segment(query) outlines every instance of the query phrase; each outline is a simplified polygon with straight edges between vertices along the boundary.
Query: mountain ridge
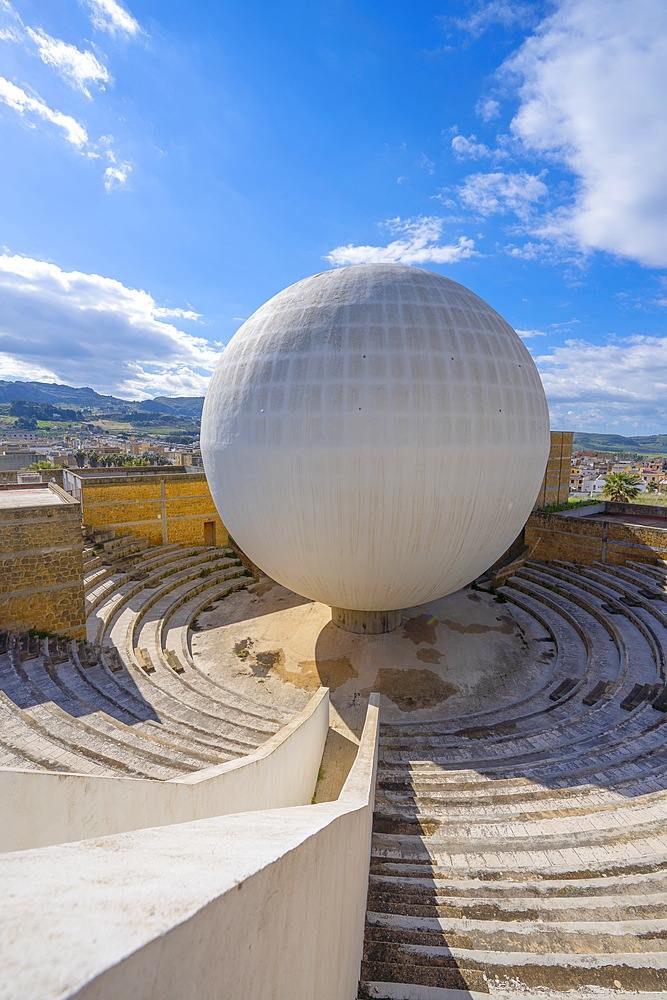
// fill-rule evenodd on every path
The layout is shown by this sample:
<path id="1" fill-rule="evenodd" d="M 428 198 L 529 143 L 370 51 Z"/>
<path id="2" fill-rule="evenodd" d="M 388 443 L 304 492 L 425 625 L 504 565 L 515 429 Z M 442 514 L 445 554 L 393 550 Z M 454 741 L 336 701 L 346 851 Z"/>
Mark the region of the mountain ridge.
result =
<path id="1" fill-rule="evenodd" d="M 615 434 L 600 434 L 585 432 L 575 432 L 573 446 L 575 450 L 598 452 L 626 452 L 635 454 L 667 454 L 667 434 L 643 435 L 638 435 L 631 437 Z"/>
<path id="2" fill-rule="evenodd" d="M 74 387 L 64 384 L 33 381 L 6 381 L 0 379 L 0 404 L 19 400 L 63 406 L 101 410 L 115 410 L 124 409 L 184 416 L 200 417 L 204 400 L 203 396 L 186 396 L 174 397 L 158 396 L 153 399 L 141 400 L 128 400 L 110 395 L 103 395 L 88 387 Z"/>

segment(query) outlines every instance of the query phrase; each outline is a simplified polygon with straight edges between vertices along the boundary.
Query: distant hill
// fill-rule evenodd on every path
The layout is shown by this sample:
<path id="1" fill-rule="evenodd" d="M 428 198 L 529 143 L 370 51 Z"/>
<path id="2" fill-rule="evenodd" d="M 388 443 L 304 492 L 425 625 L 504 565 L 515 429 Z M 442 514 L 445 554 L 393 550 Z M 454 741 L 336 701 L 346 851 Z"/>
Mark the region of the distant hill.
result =
<path id="1" fill-rule="evenodd" d="M 160 412 L 170 414 L 200 418 L 202 411 L 204 401 L 204 397 L 170 397 L 158 396 L 151 400 L 144 400 L 137 404 L 137 408 L 152 412 Z"/>
<path id="2" fill-rule="evenodd" d="M 88 407 L 98 409 L 117 409 L 119 405 L 128 405 L 127 401 L 111 396 L 105 396 L 100 394 L 88 387 L 75 388 L 65 385 L 38 382 L 8 381 L 0 380 L 0 402 L 10 402 L 16 400 L 23 400 L 31 402 L 73 406 L 77 408 Z"/>
<path id="3" fill-rule="evenodd" d="M 77 388 L 62 384 L 56 384 L 31 381 L 17 381 L 13 382 L 0 380 L 0 404 L 17 400 L 63 406 L 74 407 L 78 409 L 87 408 L 99 411 L 108 410 L 118 411 L 124 409 L 200 418 L 205 397 L 171 397 L 159 396 L 152 400 L 130 401 L 109 395 L 103 395 L 88 387 Z"/>
<path id="4" fill-rule="evenodd" d="M 621 435 L 610 435 L 581 432 L 574 432 L 574 449 L 594 452 L 635 453 L 647 455 L 667 455 L 667 434 L 662 434 L 647 436 L 626 437 Z"/>

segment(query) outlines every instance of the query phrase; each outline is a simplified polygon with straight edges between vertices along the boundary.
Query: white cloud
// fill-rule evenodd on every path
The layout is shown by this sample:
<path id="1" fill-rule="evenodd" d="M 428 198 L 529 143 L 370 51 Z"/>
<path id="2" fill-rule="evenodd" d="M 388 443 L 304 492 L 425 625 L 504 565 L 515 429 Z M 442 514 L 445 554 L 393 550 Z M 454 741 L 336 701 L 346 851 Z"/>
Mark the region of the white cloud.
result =
<path id="1" fill-rule="evenodd" d="M 81 51 L 75 46 L 54 38 L 42 30 L 26 27 L 26 32 L 38 48 L 39 55 L 44 63 L 55 68 L 64 79 L 89 97 L 91 96 L 86 84 L 93 83 L 101 87 L 110 80 L 108 71 L 90 50 Z"/>
<path id="2" fill-rule="evenodd" d="M 100 30 L 106 31 L 113 35 L 119 34 L 131 37 L 142 33 L 142 28 L 133 16 L 115 0 L 86 0 L 93 26 Z"/>
<path id="3" fill-rule="evenodd" d="M 547 354 L 535 357 L 550 404 L 552 414 L 563 427 L 593 431 L 617 430 L 624 427 L 628 433 L 645 427 L 645 433 L 662 432 L 667 421 L 667 337 L 636 335 L 626 338 L 614 338 L 602 344 L 576 339 L 567 340 L 563 346 L 554 348 Z"/>
<path id="4" fill-rule="evenodd" d="M 418 165 L 420 168 L 425 170 L 432 176 L 435 172 L 435 162 L 428 157 L 427 155 L 422 153 Z"/>
<path id="5" fill-rule="evenodd" d="M 35 117 L 63 129 L 64 138 L 81 153 L 91 159 L 100 159 L 104 156 L 110 162 L 104 172 L 104 187 L 109 192 L 123 185 L 127 180 L 133 166 L 127 162 L 118 162 L 112 150 L 108 148 L 110 137 L 102 137 L 99 144 L 91 143 L 83 125 L 70 116 L 49 107 L 40 97 L 31 95 L 21 88 L 0 76 L 0 101 L 23 117 L 31 127 L 35 128 Z M 100 143 L 103 149 L 100 153 Z"/>
<path id="6" fill-rule="evenodd" d="M 58 379 L 53 371 L 44 367 L 37 361 L 25 361 L 0 351 L 0 378 L 12 380 L 40 381 L 44 382 L 57 383 Z"/>
<path id="7" fill-rule="evenodd" d="M 667 91 L 667 4 L 661 0 L 560 0 L 556 9 L 505 66 L 520 77 L 520 106 L 511 128 L 527 149 L 563 163 L 575 175 L 577 187 L 573 203 L 550 217 L 538 231 L 543 237 L 573 239 L 583 248 L 603 250 L 653 266 L 667 265 L 667 118 L 665 98 Z"/>
<path id="8" fill-rule="evenodd" d="M 477 102 L 475 110 L 479 117 L 485 122 L 491 121 L 498 117 L 500 113 L 500 102 L 491 98 L 486 98 Z"/>
<path id="9" fill-rule="evenodd" d="M 451 141 L 451 147 L 458 159 L 478 159 L 491 156 L 493 152 L 483 143 L 477 141 L 477 137 L 473 134 L 468 137 L 461 135 L 455 135 Z"/>
<path id="10" fill-rule="evenodd" d="M 530 260 L 543 259 L 550 256 L 552 249 L 551 245 L 543 242 L 537 243 L 529 241 L 520 246 L 513 244 L 509 244 L 504 247 L 505 253 L 509 256 L 520 259 Z"/>
<path id="11" fill-rule="evenodd" d="M 468 207 L 473 209 L 483 215 L 513 211 L 519 218 L 526 219 L 536 202 L 547 195 L 548 190 L 541 177 L 521 171 L 513 174 L 496 172 L 486 174 L 479 173 L 468 176 L 458 190 L 461 201 Z"/>
<path id="12" fill-rule="evenodd" d="M 517 329 L 516 332 L 518 336 L 522 339 L 531 339 L 537 337 L 543 337 L 547 335 L 545 332 L 537 330 L 521 330 Z"/>
<path id="13" fill-rule="evenodd" d="M 61 112 L 50 108 L 41 98 L 32 96 L 22 89 L 3 77 L 0 77 L 0 101 L 23 116 L 35 116 L 54 125 L 63 130 L 67 141 L 80 150 L 88 145 L 88 136 L 84 127 L 72 117 Z"/>
<path id="14" fill-rule="evenodd" d="M 176 318 L 185 319 L 191 321 L 198 321 L 202 315 L 191 309 L 160 307 L 154 308 L 154 315 L 159 318 Z"/>
<path id="15" fill-rule="evenodd" d="M 117 163 L 111 153 L 106 153 L 113 162 L 104 170 L 104 185 L 107 193 L 125 184 L 132 169 L 131 165 L 127 162 Z"/>
<path id="16" fill-rule="evenodd" d="M 177 328 L 168 318 L 192 319 L 197 314 L 191 309 L 184 310 L 161 308 L 148 292 L 129 288 L 115 279 L 79 272 L 66 272 L 54 264 L 15 255 L 0 255 L 0 376 L 32 377 L 78 385 L 93 383 L 101 391 L 128 397 L 202 392 L 219 356 L 219 346 Z"/>
<path id="17" fill-rule="evenodd" d="M 452 18 L 453 23 L 460 29 L 468 33 L 475 38 L 479 37 L 492 26 L 499 25 L 507 29 L 515 26 L 525 26 L 535 22 L 535 3 L 509 2 L 502 0 L 480 0 L 475 10 L 466 18 Z"/>
<path id="18" fill-rule="evenodd" d="M 400 236 L 384 246 L 358 245 L 350 244 L 338 247 L 324 257 L 332 266 L 339 266 L 366 263 L 397 263 L 409 265 L 417 265 L 429 263 L 449 264 L 476 255 L 473 240 L 463 236 L 448 244 L 441 243 L 444 220 L 437 217 L 430 216 L 405 219 L 395 218 L 384 223 L 390 234 Z"/>
<path id="19" fill-rule="evenodd" d="M 125 184 L 132 169 L 131 163 L 118 161 L 111 145 L 114 139 L 110 136 L 103 136 L 96 142 L 91 141 L 83 124 L 73 117 L 49 106 L 42 97 L 21 87 L 4 77 L 0 77 L 0 102 L 19 114 L 30 128 L 36 128 L 39 120 L 60 129 L 65 140 L 87 158 L 98 160 L 105 159 L 109 162 L 103 173 L 105 189 L 109 192 Z M 42 60 L 53 68 L 68 82 L 90 98 L 88 83 L 95 83 L 102 88 L 111 78 L 107 70 L 90 51 L 81 51 L 74 46 L 52 37 L 40 29 L 25 26 L 7 0 L 0 0 L 5 11 L 9 12 L 20 25 L 21 32 L 11 30 L 11 40 L 29 49 L 33 42 Z"/>
<path id="20" fill-rule="evenodd" d="M 177 365 L 173 366 L 152 364 L 149 371 L 138 364 L 128 363 L 129 376 L 122 384 L 120 394 L 125 398 L 135 399 L 150 398 L 158 395 L 175 396 L 205 395 L 210 379 L 210 374 L 203 374 L 186 365 Z"/>

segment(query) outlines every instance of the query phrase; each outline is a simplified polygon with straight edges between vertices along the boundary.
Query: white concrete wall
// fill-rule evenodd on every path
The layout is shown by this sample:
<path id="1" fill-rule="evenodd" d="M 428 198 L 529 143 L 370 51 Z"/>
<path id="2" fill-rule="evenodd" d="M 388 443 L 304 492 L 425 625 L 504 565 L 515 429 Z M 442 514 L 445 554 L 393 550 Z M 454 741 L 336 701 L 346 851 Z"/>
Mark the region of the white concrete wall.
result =
<path id="1" fill-rule="evenodd" d="M 328 728 L 329 708 L 328 688 L 320 688 L 301 713 L 253 753 L 230 762 L 167 781 L 0 769 L 0 851 L 15 851 L 152 827 L 253 810 L 305 804 L 309 803 L 314 790 Z"/>
<path id="2" fill-rule="evenodd" d="M 230 816 L 124 834 L 93 841 L 2 855 L 0 862 L 3 901 L 0 950 L 3 956 L 1 1000 L 50 1000 L 70 996 L 82 1000 L 222 1000 L 354 1000 L 362 955 L 378 734 L 378 697 L 372 696 L 357 758 L 338 802 Z"/>

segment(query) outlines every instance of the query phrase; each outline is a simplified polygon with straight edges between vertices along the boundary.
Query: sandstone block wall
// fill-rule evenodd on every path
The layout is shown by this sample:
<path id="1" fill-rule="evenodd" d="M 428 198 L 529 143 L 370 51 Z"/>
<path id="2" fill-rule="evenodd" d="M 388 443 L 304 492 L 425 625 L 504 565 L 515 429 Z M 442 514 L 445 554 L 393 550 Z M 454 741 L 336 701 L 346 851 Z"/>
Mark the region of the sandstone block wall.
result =
<path id="1" fill-rule="evenodd" d="M 32 628 L 78 638 L 85 636 L 85 617 L 82 554 L 81 506 L 52 484 L 49 488 L 54 494 L 54 504 L 22 505 L 13 507 L 0 506 L 0 628 L 21 632 Z"/>
<path id="2" fill-rule="evenodd" d="M 622 565 L 630 561 L 655 563 L 656 559 L 667 560 L 667 529 L 637 525 L 591 520 L 585 517 L 564 516 L 557 513 L 532 512 L 525 527 L 525 541 L 531 557 L 543 561 L 564 560 L 583 565 L 590 565 L 598 561 L 610 564 Z"/>
<path id="3" fill-rule="evenodd" d="M 565 432 L 551 431 L 551 439 L 550 452 L 544 478 L 535 505 L 539 508 L 566 502 L 569 495 L 570 472 L 573 447 L 573 432 Z"/>
<path id="4" fill-rule="evenodd" d="M 215 526 L 215 544 L 221 546 L 228 545 L 228 533 L 216 510 L 204 472 L 191 474 L 142 475 L 117 477 L 80 477 L 83 520 L 87 526 L 111 528 L 118 534 L 132 534 L 149 539 L 152 544 L 158 545 L 176 543 L 201 545 L 210 544 L 211 528 L 205 528 L 206 524 Z"/>

